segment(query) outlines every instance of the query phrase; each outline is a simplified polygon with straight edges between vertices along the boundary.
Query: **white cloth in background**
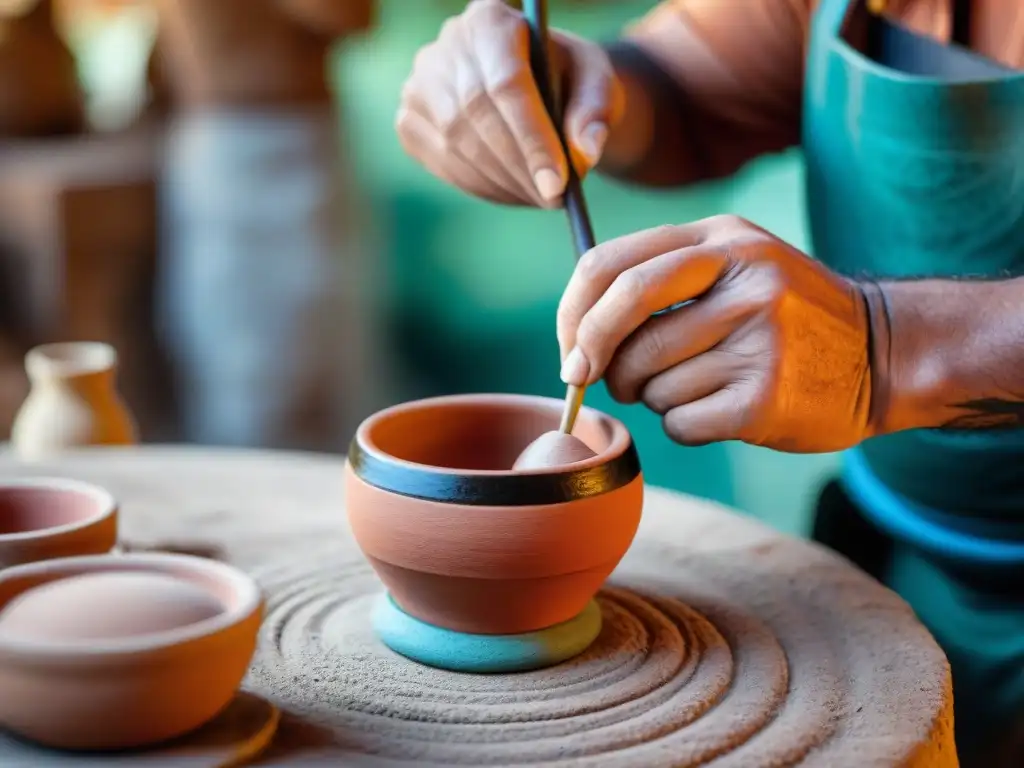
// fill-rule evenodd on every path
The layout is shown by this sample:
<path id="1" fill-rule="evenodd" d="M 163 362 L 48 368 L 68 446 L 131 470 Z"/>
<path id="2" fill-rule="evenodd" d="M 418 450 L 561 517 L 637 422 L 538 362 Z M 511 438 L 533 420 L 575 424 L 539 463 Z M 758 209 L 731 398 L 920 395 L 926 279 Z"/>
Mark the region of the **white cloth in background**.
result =
<path id="1" fill-rule="evenodd" d="M 333 109 L 319 111 L 211 113 L 184 116 L 173 126 L 169 139 L 163 195 L 165 228 L 160 287 L 162 293 L 160 327 L 177 377 L 185 440 L 197 443 L 319 450 L 343 450 L 355 424 L 366 414 L 366 389 L 375 387 L 374 375 L 367 363 L 365 329 L 374 322 L 366 313 L 366 257 L 345 206 L 346 181 L 339 161 L 339 128 Z"/>

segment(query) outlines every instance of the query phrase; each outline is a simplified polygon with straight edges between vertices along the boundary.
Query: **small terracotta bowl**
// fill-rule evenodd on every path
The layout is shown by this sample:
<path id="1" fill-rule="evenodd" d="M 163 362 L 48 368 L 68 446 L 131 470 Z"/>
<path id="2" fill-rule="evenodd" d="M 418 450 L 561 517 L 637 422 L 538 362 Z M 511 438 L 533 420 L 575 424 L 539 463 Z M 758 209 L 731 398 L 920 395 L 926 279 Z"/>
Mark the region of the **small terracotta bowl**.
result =
<path id="1" fill-rule="evenodd" d="M 0 481 L 0 568 L 56 558 L 107 553 L 113 549 L 117 542 L 118 507 L 113 497 L 103 489 L 73 480 L 56 478 L 25 478 Z"/>
<path id="2" fill-rule="evenodd" d="M 524 448 L 544 432 L 557 429 L 562 407 L 561 400 L 521 395 L 460 395 L 422 400 L 385 409 L 362 422 L 351 445 L 345 472 L 347 513 L 357 542 L 401 610 L 431 625 L 469 634 L 520 634 L 550 627 L 579 616 L 630 546 L 640 521 L 643 491 L 640 465 L 632 439 L 622 422 L 588 408 L 582 409 L 573 433 L 598 454 L 591 459 L 550 469 L 514 473 L 510 468 Z"/>
<path id="3" fill-rule="evenodd" d="M 19 566 L 0 572 L 0 611 L 26 590 L 71 576 L 104 573 L 154 573 L 180 578 L 208 592 L 224 609 L 204 620 L 170 630 L 113 639 L 29 641 L 0 632 L 0 728 L 50 748 L 88 751 L 130 749 L 150 746 L 185 734 L 212 720 L 232 701 L 254 654 L 264 604 L 257 584 L 241 571 L 220 562 L 191 556 L 152 553 L 77 557 Z M 119 605 L 111 603 L 108 610 L 116 611 Z"/>

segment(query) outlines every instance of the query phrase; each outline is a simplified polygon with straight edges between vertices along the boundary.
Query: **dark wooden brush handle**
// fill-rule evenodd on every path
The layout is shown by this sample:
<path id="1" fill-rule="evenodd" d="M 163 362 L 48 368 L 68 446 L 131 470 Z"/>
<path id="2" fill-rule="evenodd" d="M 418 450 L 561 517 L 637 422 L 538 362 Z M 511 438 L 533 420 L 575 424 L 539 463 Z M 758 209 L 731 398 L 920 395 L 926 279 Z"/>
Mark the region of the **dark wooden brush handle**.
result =
<path id="1" fill-rule="evenodd" d="M 568 180 L 564 196 L 564 205 L 570 224 L 577 260 L 596 244 L 587 204 L 583 193 L 581 181 L 573 166 L 569 145 L 565 135 L 562 106 L 556 97 L 556 88 L 550 65 L 547 4 L 546 0 L 523 0 L 524 13 L 530 32 L 530 54 L 531 68 L 539 90 L 562 146 L 568 167 Z"/>

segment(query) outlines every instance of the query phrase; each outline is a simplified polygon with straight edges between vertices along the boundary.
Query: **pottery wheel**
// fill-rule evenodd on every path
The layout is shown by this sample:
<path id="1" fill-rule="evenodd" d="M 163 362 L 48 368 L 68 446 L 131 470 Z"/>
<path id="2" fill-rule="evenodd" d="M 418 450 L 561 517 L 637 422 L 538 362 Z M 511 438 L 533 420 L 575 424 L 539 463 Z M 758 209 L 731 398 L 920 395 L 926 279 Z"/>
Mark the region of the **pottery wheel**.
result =
<path id="1" fill-rule="evenodd" d="M 249 763 L 270 743 L 279 721 L 279 714 L 273 706 L 258 697 L 243 692 L 238 694 L 223 713 L 205 726 L 175 741 L 150 750 L 115 753 L 82 754 L 53 751 L 21 741 L 0 732 L 0 765 L 9 768 L 233 768 Z"/>
<path id="2" fill-rule="evenodd" d="M 370 629 L 370 612 L 382 588 L 358 552 L 344 519 L 339 458 L 263 453 L 149 449 L 84 453 L 32 473 L 65 474 L 105 485 L 123 501 L 123 537 L 141 544 L 201 539 L 256 575 L 267 591 L 268 613 L 248 685 L 284 712 L 277 740 L 262 765 L 502 766 L 523 765 L 775 768 L 786 766 L 954 768 L 950 677 L 944 656 L 904 602 L 827 551 L 780 534 L 716 505 L 668 492 L 650 490 L 637 540 L 599 599 L 604 621 L 602 632 L 590 649 L 571 661 L 541 671 L 502 675 L 459 674 L 418 665 L 383 647 Z M 13 468 L 0 459 L 0 473 Z"/>

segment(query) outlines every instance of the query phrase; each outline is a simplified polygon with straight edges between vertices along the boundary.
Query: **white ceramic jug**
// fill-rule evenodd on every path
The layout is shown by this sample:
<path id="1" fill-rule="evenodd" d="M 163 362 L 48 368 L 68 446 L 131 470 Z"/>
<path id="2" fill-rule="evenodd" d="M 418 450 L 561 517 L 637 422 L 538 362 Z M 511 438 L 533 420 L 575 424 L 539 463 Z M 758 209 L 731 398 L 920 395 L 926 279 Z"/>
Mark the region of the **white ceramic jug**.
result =
<path id="1" fill-rule="evenodd" d="M 18 413 L 13 424 L 11 442 L 17 457 L 30 461 L 44 459 L 69 448 L 91 445 L 129 445 L 137 442 L 137 429 L 134 419 L 116 389 L 117 353 L 110 345 L 96 342 L 74 342 L 43 345 L 30 350 L 26 357 L 26 369 L 31 385 L 29 394 Z"/>

